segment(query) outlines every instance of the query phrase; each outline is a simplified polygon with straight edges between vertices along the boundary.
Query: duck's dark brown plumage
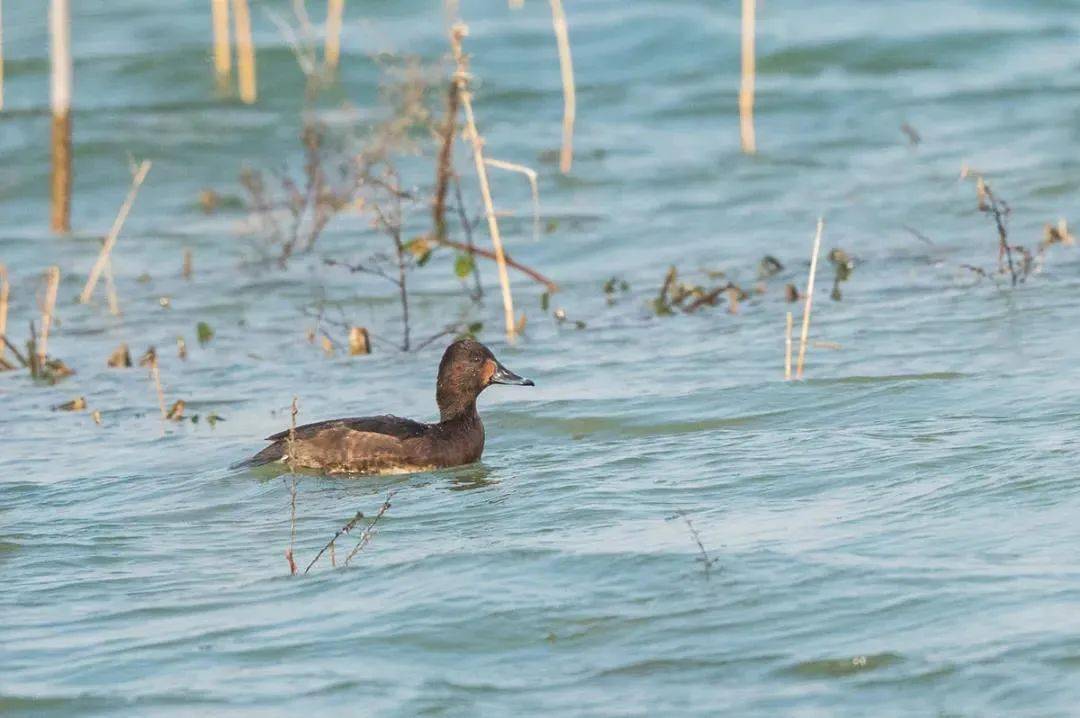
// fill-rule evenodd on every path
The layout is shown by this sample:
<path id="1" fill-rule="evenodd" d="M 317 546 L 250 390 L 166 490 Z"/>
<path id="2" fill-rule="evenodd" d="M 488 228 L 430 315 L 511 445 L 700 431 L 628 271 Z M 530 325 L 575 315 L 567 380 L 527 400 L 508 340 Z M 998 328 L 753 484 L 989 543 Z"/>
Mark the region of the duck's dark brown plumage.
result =
<path id="1" fill-rule="evenodd" d="M 335 472 L 371 474 L 412 472 L 472 463 L 480 459 L 484 446 L 484 429 L 476 408 L 476 397 L 488 386 L 497 383 L 532 386 L 533 382 L 510 372 L 498 362 L 488 348 L 474 340 L 462 340 L 449 345 L 439 366 L 436 397 L 440 412 L 440 422 L 428 424 L 389 415 L 329 420 L 297 427 L 290 440 L 290 429 L 267 437 L 272 443 L 249 460 L 255 465 L 287 460 L 292 443 L 292 463 L 297 466 Z"/>

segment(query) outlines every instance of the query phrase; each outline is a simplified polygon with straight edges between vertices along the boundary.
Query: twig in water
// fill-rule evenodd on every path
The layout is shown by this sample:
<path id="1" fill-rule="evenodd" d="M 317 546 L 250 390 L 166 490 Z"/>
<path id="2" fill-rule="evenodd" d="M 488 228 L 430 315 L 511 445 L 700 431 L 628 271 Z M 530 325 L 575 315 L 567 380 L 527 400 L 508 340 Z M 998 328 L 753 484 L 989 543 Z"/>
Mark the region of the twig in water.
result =
<path id="1" fill-rule="evenodd" d="M 43 308 L 41 337 L 37 345 L 38 355 L 38 365 L 44 367 L 46 363 L 48 339 L 53 317 L 60 275 L 59 266 L 51 266 L 46 273 L 46 294 Z"/>
<path id="2" fill-rule="evenodd" d="M 329 549 L 333 552 L 333 547 L 337 539 L 343 535 L 349 533 L 364 516 L 363 511 L 358 511 L 352 519 L 339 529 L 325 546 L 321 549 L 304 570 L 304 574 L 307 574 L 322 555 Z"/>
<path id="3" fill-rule="evenodd" d="M 155 387 L 161 415 L 163 421 L 167 419 L 167 411 L 165 405 L 163 390 L 161 382 L 156 349 L 152 347 L 148 350 L 145 361 L 149 364 L 149 371 Z"/>
<path id="4" fill-rule="evenodd" d="M 374 529 L 376 525 L 382 517 L 391 506 L 391 498 L 397 493 L 396 489 L 389 491 L 384 502 L 376 515 L 364 530 L 356 546 L 347 557 L 344 564 L 347 566 L 353 557 L 365 547 L 370 541 L 374 534 Z"/>
<path id="5" fill-rule="evenodd" d="M 803 379 L 804 362 L 807 346 L 815 277 L 823 227 L 823 219 L 819 218 L 817 224 L 805 301 L 796 374 L 797 379 Z"/>
<path id="6" fill-rule="evenodd" d="M 572 168 L 573 150 L 573 133 L 576 114 L 576 94 L 573 67 L 566 19 L 561 0 L 550 0 L 554 31 L 557 43 L 564 96 L 564 110 L 562 144 L 560 154 L 560 171 L 564 174 L 568 174 Z"/>
<path id="7" fill-rule="evenodd" d="M 704 546 L 696 529 L 689 518 L 684 511 L 679 510 L 675 513 L 685 522 L 693 540 L 697 546 L 701 555 L 697 560 L 702 562 L 706 579 L 708 579 L 711 566 L 719 560 L 719 558 L 710 558 Z"/>
<path id="8" fill-rule="evenodd" d="M 525 176 L 529 182 L 532 194 L 533 210 L 533 237 L 534 241 L 539 240 L 540 234 L 539 199 L 539 194 L 537 178 L 538 176 L 536 171 L 526 166 L 489 158 L 484 161 L 489 165 L 493 167 L 519 173 Z"/>
<path id="9" fill-rule="evenodd" d="M 134 176 L 128 194 L 117 215 L 93 267 L 79 299 L 81 303 L 88 303 L 98 280 L 101 274 L 105 269 L 122 227 L 131 209 L 139 189 L 151 167 L 151 162 L 145 159 L 139 166 Z"/>
<path id="10" fill-rule="evenodd" d="M 462 50 L 461 41 L 468 33 L 468 27 L 463 23 L 457 21 L 450 30 L 450 41 L 456 65 L 454 80 L 458 86 L 461 103 L 465 111 L 467 138 L 472 146 L 475 165 L 496 258 L 503 300 L 505 325 L 508 341 L 513 342 L 516 332 L 513 303 L 507 266 L 483 156 L 483 139 L 476 127 L 468 81 L 468 61 Z"/>
<path id="11" fill-rule="evenodd" d="M 1003 271 L 1002 258 L 1006 258 L 1012 285 L 1016 285 L 1018 281 L 1018 274 L 1014 265 L 1012 249 L 1008 243 L 1006 224 L 1006 219 L 1011 212 L 1009 205 L 1004 201 L 996 197 L 981 175 L 977 175 L 977 190 L 979 201 L 979 210 L 993 215 L 999 239 L 999 271 Z"/>

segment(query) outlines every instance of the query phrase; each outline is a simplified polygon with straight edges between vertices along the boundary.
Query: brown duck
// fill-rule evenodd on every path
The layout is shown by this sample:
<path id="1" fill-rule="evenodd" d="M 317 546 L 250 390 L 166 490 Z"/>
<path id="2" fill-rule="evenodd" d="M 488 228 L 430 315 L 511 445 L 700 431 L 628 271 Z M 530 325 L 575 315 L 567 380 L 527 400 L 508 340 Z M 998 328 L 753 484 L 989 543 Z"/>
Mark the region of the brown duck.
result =
<path id="1" fill-rule="evenodd" d="M 254 465 L 289 461 L 291 444 L 292 463 L 296 466 L 336 473 L 378 474 L 383 473 L 407 473 L 468 464 L 479 460 L 484 447 L 485 433 L 476 405 L 477 396 L 491 384 L 534 386 L 533 381 L 521 377 L 502 366 L 487 347 L 473 340 L 460 340 L 450 345 L 445 351 L 439 366 L 435 397 L 440 411 L 440 422 L 428 424 L 388 415 L 371 417 L 334 419 L 297 427 L 294 433 L 287 430 L 268 437 L 272 444 L 253 456 L 248 463 Z"/>

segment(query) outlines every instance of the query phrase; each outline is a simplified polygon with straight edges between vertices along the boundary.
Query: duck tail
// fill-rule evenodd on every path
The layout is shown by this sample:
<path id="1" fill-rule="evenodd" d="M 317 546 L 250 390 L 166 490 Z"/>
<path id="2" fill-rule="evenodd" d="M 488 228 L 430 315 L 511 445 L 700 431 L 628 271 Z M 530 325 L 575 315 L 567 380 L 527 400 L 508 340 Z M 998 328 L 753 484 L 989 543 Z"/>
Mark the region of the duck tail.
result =
<path id="1" fill-rule="evenodd" d="M 253 456 L 231 467 L 236 469 L 243 468 L 251 468 L 281 461 L 285 458 L 284 444 L 281 442 L 274 442 Z"/>

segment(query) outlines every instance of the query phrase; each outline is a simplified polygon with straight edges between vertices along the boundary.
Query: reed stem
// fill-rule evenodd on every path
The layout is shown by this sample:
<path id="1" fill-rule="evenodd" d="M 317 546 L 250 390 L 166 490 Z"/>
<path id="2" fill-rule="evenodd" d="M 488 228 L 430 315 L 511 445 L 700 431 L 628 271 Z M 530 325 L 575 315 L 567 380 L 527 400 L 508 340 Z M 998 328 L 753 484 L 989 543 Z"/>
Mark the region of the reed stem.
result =
<path id="1" fill-rule="evenodd" d="M 803 376 L 804 363 L 807 346 L 815 279 L 819 252 L 824 223 L 822 218 L 818 218 L 806 294 L 802 324 L 796 374 L 796 378 L 801 380 Z"/>
<path id="2" fill-rule="evenodd" d="M 339 64 L 340 54 L 340 38 L 345 0 L 328 0 L 328 6 L 326 24 L 326 34 L 324 56 L 325 67 L 331 72 L 335 72 Z"/>
<path id="3" fill-rule="evenodd" d="M 108 267 L 112 250 L 115 245 L 123 225 L 131 209 L 139 190 L 151 167 L 150 160 L 143 160 L 134 175 L 130 189 L 121 207 L 107 236 L 97 259 L 92 269 L 79 299 L 80 303 L 88 303 L 92 295 L 97 282 L 103 272 Z"/>
<path id="4" fill-rule="evenodd" d="M 3 41 L 2 0 L 0 0 L 0 111 L 3 111 L 4 99 L 4 68 Z"/>
<path id="5" fill-rule="evenodd" d="M 465 113 L 467 136 L 473 148 L 473 155 L 492 242 L 495 252 L 504 310 L 505 327 L 508 341 L 513 342 L 516 335 L 516 327 L 507 265 L 495 212 L 483 154 L 484 141 L 476 127 L 468 81 L 468 60 L 462 51 L 461 42 L 468 33 L 468 28 L 464 23 L 456 22 L 450 30 L 450 41 L 456 65 L 454 80 L 458 86 L 460 100 Z"/>
<path id="6" fill-rule="evenodd" d="M 41 338 L 37 344 L 38 366 L 45 367 L 47 355 L 47 348 L 49 333 L 52 323 L 60 276 L 60 270 L 58 266 L 50 266 L 46 272 L 46 289 L 45 300 L 42 310 Z"/>
<path id="7" fill-rule="evenodd" d="M 573 158 L 573 133 L 576 114 L 576 92 L 571 52 L 566 18 L 561 0 L 550 0 L 554 30 L 557 42 L 564 99 L 564 110 L 562 144 L 560 154 L 560 171 L 567 175 L 571 170 Z"/>
<path id="8" fill-rule="evenodd" d="M 785 376 L 785 381 L 790 381 L 792 377 L 792 345 L 793 323 L 793 314 L 789 310 L 786 314 L 785 347 L 785 362 L 784 366 Z"/>
<path id="9" fill-rule="evenodd" d="M 218 88 L 227 88 L 232 64 L 229 25 L 229 0 L 211 0 L 213 43 L 213 57 Z"/>
<path id="10" fill-rule="evenodd" d="M 252 104 L 257 100 L 256 81 L 256 63 L 251 30 L 250 12 L 247 0 L 233 0 L 233 10 L 236 38 L 239 93 L 241 101 L 247 104 Z"/>
<path id="11" fill-rule="evenodd" d="M 8 307 L 10 287 L 6 266 L 0 263 L 0 338 L 6 338 L 6 334 Z M 2 360 L 5 353 L 6 343 L 0 343 L 0 360 Z"/>
<path id="12" fill-rule="evenodd" d="M 526 177 L 530 185 L 532 195 L 533 213 L 533 235 L 534 241 L 538 241 L 540 236 L 539 220 L 539 201 L 538 178 L 537 172 L 531 168 L 522 165 L 489 158 L 485 160 L 487 164 L 493 167 L 519 173 Z"/>
<path id="13" fill-rule="evenodd" d="M 753 115 L 755 88 L 755 26 L 756 0 L 742 0 L 741 47 L 741 82 L 739 96 L 740 130 L 742 152 L 748 154 L 756 154 L 756 142 Z"/>
<path id="14" fill-rule="evenodd" d="M 49 13 L 50 53 L 51 63 L 52 163 L 51 227 L 54 232 L 67 234 L 70 230 L 70 210 L 72 177 L 71 122 L 70 114 L 73 70 L 70 49 L 70 12 L 68 0 L 51 0 Z"/>

